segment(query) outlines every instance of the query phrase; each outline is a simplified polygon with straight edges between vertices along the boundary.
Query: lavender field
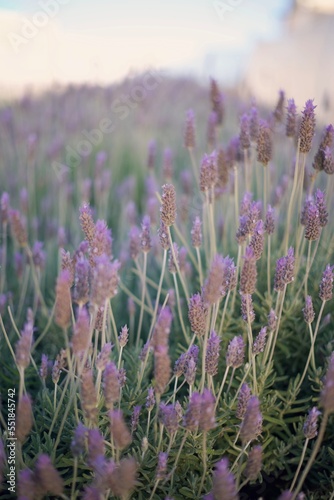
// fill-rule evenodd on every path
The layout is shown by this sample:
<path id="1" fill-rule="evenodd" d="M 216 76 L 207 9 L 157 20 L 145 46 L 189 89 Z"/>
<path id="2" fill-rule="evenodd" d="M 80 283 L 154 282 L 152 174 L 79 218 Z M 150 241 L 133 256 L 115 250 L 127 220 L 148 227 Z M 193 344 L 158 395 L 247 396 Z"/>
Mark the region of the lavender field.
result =
<path id="1" fill-rule="evenodd" d="M 334 499 L 334 342 L 333 291 L 334 269 L 334 127 L 317 119 L 317 103 L 311 97 L 306 103 L 279 90 L 275 109 L 263 109 L 253 99 L 242 99 L 211 77 L 204 88 L 189 79 L 171 79 L 153 69 L 109 87 L 85 86 L 56 87 L 43 94 L 0 103 L 0 223 L 0 358 L 1 429 L 0 452 L 0 498 L 39 499 L 204 499 L 208 500 L 263 499 Z"/>

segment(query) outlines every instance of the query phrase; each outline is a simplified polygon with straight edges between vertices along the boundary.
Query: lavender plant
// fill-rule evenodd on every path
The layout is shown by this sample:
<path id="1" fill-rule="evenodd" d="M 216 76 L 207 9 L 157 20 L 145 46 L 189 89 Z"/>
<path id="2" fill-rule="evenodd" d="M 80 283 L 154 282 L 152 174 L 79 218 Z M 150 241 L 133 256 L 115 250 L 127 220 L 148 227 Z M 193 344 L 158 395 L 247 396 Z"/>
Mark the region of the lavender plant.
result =
<path id="1" fill-rule="evenodd" d="M 334 494 L 334 456 L 332 447 L 334 427 L 334 366 L 333 315 L 334 247 L 332 151 L 333 127 L 329 124 L 323 133 L 316 128 L 316 107 L 311 99 L 306 102 L 299 125 L 295 101 L 289 98 L 285 117 L 285 94 L 281 91 L 274 112 L 243 102 L 241 116 L 232 115 L 241 105 L 234 95 L 223 95 L 216 80 L 212 80 L 208 103 L 202 90 L 188 83 L 189 93 L 180 82 L 166 81 L 129 119 L 127 127 L 134 131 L 151 115 L 156 138 L 141 137 L 142 151 L 131 150 L 125 126 L 121 124 L 111 148 L 107 141 L 78 165 L 66 164 L 67 146 L 59 124 L 65 122 L 66 141 L 77 141 L 82 119 L 91 128 L 110 99 L 110 89 L 79 88 L 37 99 L 29 97 L 0 110 L 0 135 L 3 139 L 3 191 L 1 199 L 0 351 L 3 365 L 0 373 L 1 409 L 0 471 L 2 498 L 12 498 L 7 482 L 8 388 L 16 391 L 16 497 L 22 500 L 45 498 L 197 499 L 286 498 L 332 499 Z M 165 105 L 166 90 L 181 101 L 175 109 Z M 138 159 L 147 156 L 146 167 L 137 168 Z M 116 157 L 109 156 L 115 144 L 120 148 Z M 57 162 L 58 168 L 48 171 L 49 162 Z"/>

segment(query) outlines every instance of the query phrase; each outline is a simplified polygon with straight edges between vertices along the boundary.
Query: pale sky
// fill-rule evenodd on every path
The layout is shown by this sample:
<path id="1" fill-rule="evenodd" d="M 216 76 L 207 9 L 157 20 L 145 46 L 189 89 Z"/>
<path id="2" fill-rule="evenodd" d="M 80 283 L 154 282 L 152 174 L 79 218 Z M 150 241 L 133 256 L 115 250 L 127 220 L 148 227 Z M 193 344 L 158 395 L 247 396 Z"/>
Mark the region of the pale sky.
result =
<path id="1" fill-rule="evenodd" d="M 132 70 L 137 71 L 152 67 L 174 74 L 191 74 L 200 78 L 206 76 L 208 72 L 219 72 L 227 82 L 231 82 L 242 69 L 243 62 L 258 40 L 269 39 L 279 36 L 282 16 L 292 0 L 178 0 L 140 0 L 103 0 L 0 0 L 0 66 L 2 87 L 13 92 L 29 84 L 45 86 L 55 82 L 62 83 L 84 81 L 106 83 L 122 78 Z"/>

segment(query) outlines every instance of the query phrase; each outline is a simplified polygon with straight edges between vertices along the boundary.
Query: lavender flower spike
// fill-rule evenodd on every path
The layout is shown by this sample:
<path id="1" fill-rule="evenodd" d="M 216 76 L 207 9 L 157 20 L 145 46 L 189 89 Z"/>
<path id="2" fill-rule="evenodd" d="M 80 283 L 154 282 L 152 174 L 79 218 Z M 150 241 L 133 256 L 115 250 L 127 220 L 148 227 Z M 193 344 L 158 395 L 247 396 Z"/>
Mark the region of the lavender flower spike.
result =
<path id="1" fill-rule="evenodd" d="M 161 216 L 161 220 L 167 227 L 171 226 L 175 223 L 176 217 L 176 195 L 174 186 L 171 184 L 166 184 L 162 186 L 161 206 L 160 210 Z"/>
<path id="2" fill-rule="evenodd" d="M 305 102 L 305 107 L 302 113 L 302 118 L 299 130 L 300 148 L 300 152 L 306 154 L 310 151 L 312 145 L 312 141 L 315 133 L 315 127 L 316 123 L 314 110 L 317 107 L 313 104 L 313 100 L 309 100 Z"/>
<path id="3" fill-rule="evenodd" d="M 216 375 L 218 372 L 218 366 L 220 347 L 220 343 L 221 339 L 216 333 L 215 331 L 212 331 L 209 340 L 208 338 L 207 349 L 205 359 L 205 369 L 208 374 L 212 376 Z"/>
<path id="4" fill-rule="evenodd" d="M 255 440 L 261 434 L 262 428 L 262 416 L 260 410 L 260 401 L 256 396 L 252 396 L 249 400 L 245 414 L 244 419 L 242 422 L 240 432 L 240 436 L 243 446 L 244 446 L 251 441 Z"/>
<path id="5" fill-rule="evenodd" d="M 235 481 L 233 474 L 229 471 L 228 466 L 228 459 L 223 458 L 216 464 L 214 473 L 213 474 L 213 483 L 212 498 L 215 499 L 234 500 L 238 500 L 239 498 Z"/>
<path id="6" fill-rule="evenodd" d="M 229 342 L 226 358 L 226 365 L 235 368 L 237 368 L 242 365 L 244 361 L 245 351 L 245 344 L 242 336 L 236 336 Z"/>
<path id="7" fill-rule="evenodd" d="M 331 266 L 328 264 L 325 269 L 323 273 L 321 281 L 319 287 L 319 296 L 321 300 L 325 302 L 326 301 L 331 300 L 333 296 L 333 290 L 334 274 L 333 272 L 334 266 Z"/>
<path id="8" fill-rule="evenodd" d="M 294 280 L 294 266 L 295 260 L 294 255 L 294 251 L 292 247 L 290 247 L 287 256 L 281 258 L 277 260 L 276 267 L 274 283 L 274 287 L 275 291 L 283 291 L 285 286 Z"/>
<path id="9" fill-rule="evenodd" d="M 329 365 L 326 374 L 323 388 L 320 399 L 321 406 L 323 407 L 326 412 L 330 413 L 334 413 L 334 352 L 330 356 Z"/>
<path id="10" fill-rule="evenodd" d="M 309 413 L 305 421 L 303 428 L 303 432 L 306 438 L 308 439 L 312 439 L 316 437 L 318 433 L 317 431 L 318 427 L 317 422 L 318 418 L 321 414 L 317 407 L 313 407 L 309 412 Z"/>
<path id="11" fill-rule="evenodd" d="M 201 294 L 197 293 L 190 298 L 189 302 L 189 306 L 188 315 L 191 327 L 192 332 L 199 336 L 199 337 L 204 335 L 206 330 L 206 326 L 207 318 L 208 311 L 204 304 Z"/>

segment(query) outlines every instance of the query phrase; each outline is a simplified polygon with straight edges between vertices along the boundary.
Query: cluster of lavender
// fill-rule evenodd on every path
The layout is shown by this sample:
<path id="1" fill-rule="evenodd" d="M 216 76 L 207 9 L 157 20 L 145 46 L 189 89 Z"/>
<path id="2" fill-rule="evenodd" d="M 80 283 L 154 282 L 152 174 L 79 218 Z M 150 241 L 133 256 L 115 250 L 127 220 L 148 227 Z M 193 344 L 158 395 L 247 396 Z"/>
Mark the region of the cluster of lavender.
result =
<path id="1" fill-rule="evenodd" d="M 334 409 L 334 362 L 331 312 L 334 280 L 333 222 L 330 217 L 334 188 L 333 148 L 334 130 L 331 124 L 324 129 L 317 149 L 313 151 L 316 128 L 315 104 L 308 100 L 299 118 L 293 98 L 286 103 L 282 90 L 274 111 L 269 115 L 253 103 L 249 109 L 243 104 L 238 134 L 230 137 L 225 118 L 229 104 L 215 80 L 211 80 L 209 112 L 205 146 L 195 126 L 195 111 L 187 111 L 181 169 L 171 148 L 165 148 L 159 170 L 157 142 L 149 142 L 145 186 L 138 206 L 132 176 L 112 187 L 107 152 L 99 150 L 94 160 L 94 175 L 85 177 L 77 169 L 74 183 L 69 182 L 69 168 L 61 169 L 57 224 L 53 231 L 59 250 L 58 259 L 36 216 L 39 211 L 37 165 L 40 158 L 37 136 L 30 137 L 27 159 L 32 172 L 27 190 L 22 190 L 18 201 L 10 189 L 2 193 L 0 210 L 2 231 L 0 291 L 1 330 L 9 361 L 0 388 L 3 397 L 9 373 L 15 371 L 17 388 L 16 428 L 18 469 L 17 494 L 21 500 L 56 495 L 65 498 L 101 499 L 108 498 L 190 498 L 223 499 L 254 498 L 265 486 L 267 498 L 293 499 L 310 498 L 331 498 L 333 458 L 329 451 Z M 2 488 L 6 490 L 6 421 L 1 416 L 0 465 Z M 10 137 L 15 134 L 14 117 L 2 113 L 2 130 Z M 50 144 L 49 158 L 57 158 L 62 149 L 61 144 Z M 115 210 L 119 224 L 111 232 L 108 212 Z M 70 208 L 71 188 L 80 200 L 73 214 Z M 282 171 L 281 165 L 294 163 L 292 171 Z M 52 274 L 52 294 L 46 288 Z M 288 464 L 285 475 L 281 473 L 284 463 Z M 114 201 L 119 195 L 123 206 Z"/>

